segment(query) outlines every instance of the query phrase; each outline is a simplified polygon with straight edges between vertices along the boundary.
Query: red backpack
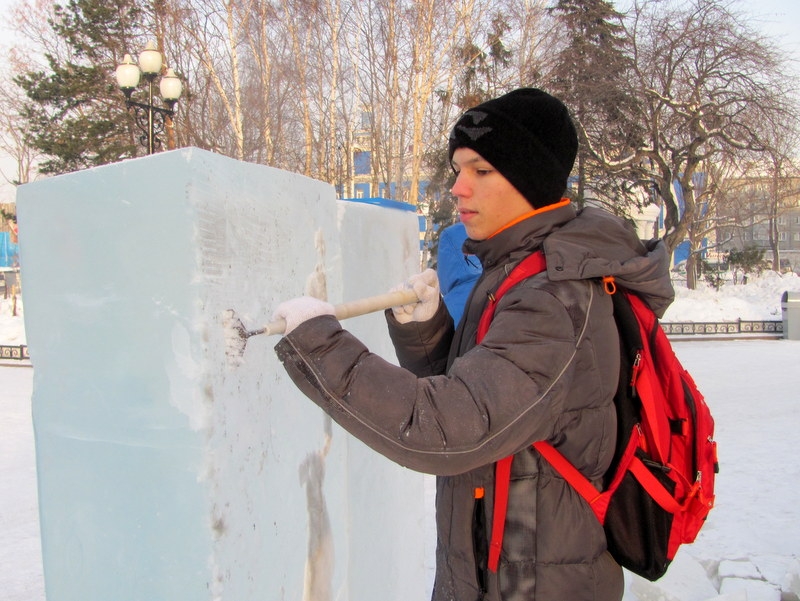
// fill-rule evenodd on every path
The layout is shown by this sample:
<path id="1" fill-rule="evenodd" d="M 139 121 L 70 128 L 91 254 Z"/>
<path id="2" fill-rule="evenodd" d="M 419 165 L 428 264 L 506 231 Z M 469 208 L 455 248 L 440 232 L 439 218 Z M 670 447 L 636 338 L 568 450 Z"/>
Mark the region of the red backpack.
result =
<path id="1" fill-rule="evenodd" d="M 620 335 L 621 360 L 619 385 L 614 399 L 618 420 L 617 444 L 613 461 L 605 476 L 602 493 L 547 441 L 534 442 L 533 446 L 589 504 L 604 528 L 610 553 L 621 566 L 649 580 L 655 580 L 664 575 L 680 544 L 693 542 L 714 503 L 715 475 L 718 471 L 713 417 L 691 377 L 678 360 L 654 313 L 636 294 L 615 285 L 612 278 L 606 278 L 606 291 L 613 296 L 615 321 Z M 494 512 L 488 562 L 489 569 L 496 573 L 499 562 L 507 504 L 512 456 L 496 463 Z M 540 251 L 527 257 L 506 277 L 490 300 L 479 322 L 477 341 L 481 341 L 488 329 L 498 301 L 506 291 L 522 280 L 546 269 L 544 254 Z"/>

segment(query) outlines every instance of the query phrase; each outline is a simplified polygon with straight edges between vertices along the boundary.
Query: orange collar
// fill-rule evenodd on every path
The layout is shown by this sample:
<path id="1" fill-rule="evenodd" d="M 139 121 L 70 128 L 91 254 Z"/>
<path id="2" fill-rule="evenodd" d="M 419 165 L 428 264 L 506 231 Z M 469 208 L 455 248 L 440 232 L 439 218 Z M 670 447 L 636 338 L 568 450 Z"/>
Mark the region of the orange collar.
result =
<path id="1" fill-rule="evenodd" d="M 571 201 L 567 198 L 562 198 L 559 202 L 535 209 L 522 215 L 506 224 L 487 238 L 491 238 L 503 231 L 522 221 L 534 216 L 569 205 Z"/>

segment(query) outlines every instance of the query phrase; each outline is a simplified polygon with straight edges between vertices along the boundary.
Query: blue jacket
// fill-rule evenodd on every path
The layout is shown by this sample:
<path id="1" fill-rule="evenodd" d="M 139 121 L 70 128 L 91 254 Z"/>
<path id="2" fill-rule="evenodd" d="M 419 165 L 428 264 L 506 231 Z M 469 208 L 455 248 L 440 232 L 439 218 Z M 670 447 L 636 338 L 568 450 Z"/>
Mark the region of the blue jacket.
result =
<path id="1" fill-rule="evenodd" d="M 437 269 L 441 292 L 448 310 L 452 317 L 455 324 L 459 323 L 464 307 L 475 282 L 482 272 L 481 264 L 476 257 L 464 253 L 462 246 L 467 236 L 464 225 L 459 222 L 448 227 L 441 232 L 438 245 L 438 265 Z"/>

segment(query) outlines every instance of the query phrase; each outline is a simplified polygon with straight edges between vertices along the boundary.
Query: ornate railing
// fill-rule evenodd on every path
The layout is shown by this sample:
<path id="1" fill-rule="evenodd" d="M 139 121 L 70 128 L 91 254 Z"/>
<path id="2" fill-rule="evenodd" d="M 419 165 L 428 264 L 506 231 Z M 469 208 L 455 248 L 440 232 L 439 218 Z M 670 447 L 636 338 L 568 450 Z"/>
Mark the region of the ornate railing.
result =
<path id="1" fill-rule="evenodd" d="M 669 337 L 696 336 L 759 337 L 781 338 L 783 334 L 783 322 L 770 320 L 755 321 L 749 320 L 740 320 L 732 322 L 675 322 L 661 323 L 662 328 Z M 30 361 L 27 345 L 0 345 L 0 360 L 9 360 Z"/>
<path id="2" fill-rule="evenodd" d="M 27 345 L 0 345 L 0 360 L 29 360 L 28 348 Z"/>
<path id="3" fill-rule="evenodd" d="M 783 322 L 770 320 L 753 321 L 749 320 L 739 320 L 732 322 L 681 322 L 661 323 L 662 328 L 668 336 L 716 335 L 764 336 L 779 338 L 783 336 Z"/>

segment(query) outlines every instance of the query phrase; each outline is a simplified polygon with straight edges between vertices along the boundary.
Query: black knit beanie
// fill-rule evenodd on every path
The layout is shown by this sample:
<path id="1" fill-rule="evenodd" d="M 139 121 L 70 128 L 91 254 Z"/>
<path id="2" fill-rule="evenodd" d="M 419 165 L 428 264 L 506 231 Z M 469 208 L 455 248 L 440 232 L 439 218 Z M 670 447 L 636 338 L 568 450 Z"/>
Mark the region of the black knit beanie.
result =
<path id="1" fill-rule="evenodd" d="M 504 176 L 528 201 L 535 209 L 560 201 L 565 191 L 568 178 L 575 160 L 578 146 L 577 134 L 567 109 L 561 101 L 539 89 L 522 88 L 481 104 L 465 112 L 452 129 L 449 141 L 449 160 L 458 147 L 467 147 L 478 153 Z"/>

